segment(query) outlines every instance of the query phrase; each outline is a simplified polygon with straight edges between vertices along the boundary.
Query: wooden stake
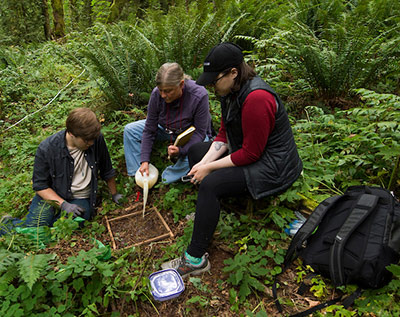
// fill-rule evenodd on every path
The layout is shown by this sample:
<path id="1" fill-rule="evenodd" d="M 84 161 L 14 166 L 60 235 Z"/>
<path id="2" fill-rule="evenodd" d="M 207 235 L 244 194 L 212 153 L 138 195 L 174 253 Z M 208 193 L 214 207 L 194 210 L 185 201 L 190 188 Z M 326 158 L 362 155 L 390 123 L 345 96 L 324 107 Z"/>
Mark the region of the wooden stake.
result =
<path id="1" fill-rule="evenodd" d="M 117 249 L 115 241 L 113 237 L 112 231 L 110 226 L 109 221 L 107 216 L 105 216 L 106 222 L 107 227 L 112 241 L 112 246 L 115 251 Z"/>
<path id="2" fill-rule="evenodd" d="M 169 233 L 171 238 L 175 237 L 174 236 L 172 232 L 167 224 L 164 219 L 156 208 L 154 206 L 155 211 L 165 227 L 168 231 Z"/>
<path id="3" fill-rule="evenodd" d="M 132 217 L 143 213 L 140 211 L 132 213 L 129 214 L 116 217 L 109 220 L 110 222 L 112 221 L 119 220 L 125 218 Z"/>
<path id="4" fill-rule="evenodd" d="M 124 211 L 130 211 L 134 209 L 136 209 L 136 207 L 141 203 L 139 202 L 135 202 L 134 204 L 124 209 Z"/>
<path id="5" fill-rule="evenodd" d="M 161 240 L 161 239 L 169 237 L 170 235 L 171 234 L 168 233 L 152 238 L 146 240 L 141 242 L 138 242 L 133 245 L 134 247 L 139 246 L 141 245 L 150 243 L 156 241 Z"/>

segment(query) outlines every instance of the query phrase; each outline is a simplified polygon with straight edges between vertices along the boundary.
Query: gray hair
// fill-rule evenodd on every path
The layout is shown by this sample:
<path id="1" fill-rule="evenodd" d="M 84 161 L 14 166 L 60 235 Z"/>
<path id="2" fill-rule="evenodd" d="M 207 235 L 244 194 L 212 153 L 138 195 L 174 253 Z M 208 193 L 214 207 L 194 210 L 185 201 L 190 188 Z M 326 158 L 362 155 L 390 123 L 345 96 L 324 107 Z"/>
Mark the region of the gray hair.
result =
<path id="1" fill-rule="evenodd" d="M 164 63 L 159 69 L 157 73 L 155 79 L 157 87 L 158 86 L 162 85 L 171 86 L 178 86 L 182 80 L 187 79 L 191 79 L 189 75 L 184 74 L 183 70 L 179 64 L 175 62 L 171 63 Z"/>

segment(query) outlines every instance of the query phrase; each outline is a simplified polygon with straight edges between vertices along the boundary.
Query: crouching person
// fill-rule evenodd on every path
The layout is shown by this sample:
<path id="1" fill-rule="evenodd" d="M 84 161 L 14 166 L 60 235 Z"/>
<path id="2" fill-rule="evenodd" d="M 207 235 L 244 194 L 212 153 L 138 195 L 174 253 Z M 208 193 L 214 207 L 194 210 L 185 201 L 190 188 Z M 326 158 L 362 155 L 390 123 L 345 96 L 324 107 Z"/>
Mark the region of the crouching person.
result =
<path id="1" fill-rule="evenodd" d="M 61 214 L 60 209 L 72 214 L 74 217 L 79 216 L 87 220 L 91 219 L 94 214 L 98 184 L 98 175 L 106 181 L 114 202 L 118 203 L 123 196 L 117 192 L 115 178 L 116 173 L 112 166 L 108 150 L 103 136 L 100 132 L 101 125 L 93 111 L 87 108 L 77 108 L 71 111 L 66 121 L 66 129 L 58 132 L 41 142 L 36 152 L 33 173 L 33 189 L 37 192 L 30 206 L 24 226 L 28 227 L 41 226 L 52 226 Z"/>

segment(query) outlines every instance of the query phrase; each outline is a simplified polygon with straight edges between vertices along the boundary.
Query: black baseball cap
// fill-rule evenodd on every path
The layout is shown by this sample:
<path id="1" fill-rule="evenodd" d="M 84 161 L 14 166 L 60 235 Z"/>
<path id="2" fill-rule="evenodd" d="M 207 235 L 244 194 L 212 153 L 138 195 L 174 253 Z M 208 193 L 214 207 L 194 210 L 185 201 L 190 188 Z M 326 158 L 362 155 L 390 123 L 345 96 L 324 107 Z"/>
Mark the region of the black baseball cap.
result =
<path id="1" fill-rule="evenodd" d="M 230 68 L 239 66 L 244 60 L 242 50 L 238 45 L 228 42 L 224 42 L 213 47 L 208 54 L 205 59 L 203 65 L 203 72 L 197 80 L 196 83 L 199 85 L 205 86 L 211 84 L 218 74 L 225 70 Z"/>

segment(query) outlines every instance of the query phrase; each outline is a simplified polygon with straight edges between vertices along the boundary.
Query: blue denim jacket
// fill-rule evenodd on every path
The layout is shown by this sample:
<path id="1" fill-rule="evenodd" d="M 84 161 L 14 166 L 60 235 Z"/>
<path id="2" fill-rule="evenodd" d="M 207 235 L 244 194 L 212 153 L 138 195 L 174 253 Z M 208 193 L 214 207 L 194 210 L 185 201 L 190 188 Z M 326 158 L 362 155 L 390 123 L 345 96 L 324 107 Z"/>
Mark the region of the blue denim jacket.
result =
<path id="1" fill-rule="evenodd" d="M 33 182 L 33 190 L 38 191 L 51 188 L 61 197 L 66 200 L 72 199 L 71 187 L 74 168 L 74 161 L 67 148 L 65 139 L 66 131 L 62 130 L 49 137 L 40 143 L 35 155 L 34 167 L 32 180 Z M 101 133 L 93 145 L 88 148 L 85 152 L 85 157 L 92 172 L 90 203 L 93 208 L 95 207 L 98 184 L 98 173 L 102 179 L 106 181 L 114 177 L 116 173 L 112 166 L 109 154 L 103 135 Z"/>

